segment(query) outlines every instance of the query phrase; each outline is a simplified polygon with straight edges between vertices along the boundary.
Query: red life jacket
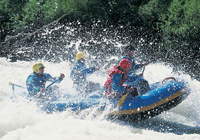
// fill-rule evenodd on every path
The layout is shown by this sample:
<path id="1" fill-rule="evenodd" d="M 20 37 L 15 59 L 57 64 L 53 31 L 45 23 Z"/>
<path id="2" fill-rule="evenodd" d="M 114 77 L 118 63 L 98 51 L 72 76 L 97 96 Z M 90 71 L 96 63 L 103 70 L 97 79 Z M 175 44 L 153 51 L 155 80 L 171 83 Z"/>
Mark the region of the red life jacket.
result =
<path id="1" fill-rule="evenodd" d="M 112 78 L 112 76 L 116 74 L 116 73 L 123 74 L 123 77 L 120 83 L 121 87 L 125 81 L 126 81 L 128 76 L 124 71 L 117 69 L 117 68 L 116 64 L 112 69 L 108 70 L 107 72 L 109 76 L 106 81 L 104 85 L 104 87 L 108 90 L 112 89 L 111 88 Z"/>

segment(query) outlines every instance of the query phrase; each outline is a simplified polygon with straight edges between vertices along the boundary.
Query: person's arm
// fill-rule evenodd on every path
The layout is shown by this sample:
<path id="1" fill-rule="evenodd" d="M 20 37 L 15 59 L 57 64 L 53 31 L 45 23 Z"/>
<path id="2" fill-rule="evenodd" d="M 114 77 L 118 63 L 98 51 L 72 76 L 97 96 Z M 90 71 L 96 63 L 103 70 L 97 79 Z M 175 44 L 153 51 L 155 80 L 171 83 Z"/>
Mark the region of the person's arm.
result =
<path id="1" fill-rule="evenodd" d="M 95 68 L 96 67 L 92 67 L 86 68 L 84 63 L 77 62 L 74 66 L 71 72 L 71 78 L 75 73 L 75 75 L 79 74 L 78 75 L 88 74 L 92 74 L 94 72 Z"/>
<path id="2" fill-rule="evenodd" d="M 126 92 L 127 87 L 123 86 L 120 85 L 122 79 L 122 75 L 118 73 L 117 72 L 114 76 L 113 74 L 111 86 L 114 91 L 118 93 L 122 93 Z"/>
<path id="3" fill-rule="evenodd" d="M 100 69 L 97 67 L 90 67 L 86 68 L 85 64 L 81 63 L 78 65 L 79 72 L 80 71 L 82 73 L 89 74 L 91 74 L 95 71 Z"/>
<path id="4" fill-rule="evenodd" d="M 88 74 L 91 74 L 96 70 L 95 67 L 90 67 L 83 70 L 83 71 Z"/>
<path id="5" fill-rule="evenodd" d="M 46 81 L 51 81 L 52 83 L 53 81 L 58 80 L 57 83 L 60 83 L 63 79 L 65 77 L 63 76 L 64 74 L 61 73 L 60 75 L 60 77 L 53 77 L 50 74 L 45 74 Z M 59 79 L 59 80 L 58 79 Z"/>

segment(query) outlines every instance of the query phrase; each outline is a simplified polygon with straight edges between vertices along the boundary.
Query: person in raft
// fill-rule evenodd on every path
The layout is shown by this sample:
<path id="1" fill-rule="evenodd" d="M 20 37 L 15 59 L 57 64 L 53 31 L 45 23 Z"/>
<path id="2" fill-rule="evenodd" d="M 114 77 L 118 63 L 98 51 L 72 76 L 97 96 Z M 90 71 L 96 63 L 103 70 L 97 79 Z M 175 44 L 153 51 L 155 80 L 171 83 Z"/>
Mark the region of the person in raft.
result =
<path id="1" fill-rule="evenodd" d="M 73 83 L 73 87 L 78 91 L 81 93 L 82 92 L 92 92 L 100 88 L 100 84 L 99 83 L 95 83 L 91 81 L 87 81 L 87 75 L 91 74 L 97 70 L 99 70 L 99 67 L 89 67 L 87 68 L 85 64 L 86 53 L 82 52 L 78 52 L 76 55 L 76 60 L 77 60 L 74 64 L 70 73 L 70 78 L 72 79 Z"/>
<path id="2" fill-rule="evenodd" d="M 147 66 L 148 64 L 149 63 L 145 62 L 141 64 L 137 64 L 135 61 L 134 52 L 136 49 L 135 45 L 131 43 L 125 46 L 122 46 L 122 57 L 120 57 L 120 60 L 119 58 L 118 63 L 123 59 L 129 59 L 127 60 L 131 61 L 132 65 L 130 71 L 129 69 L 129 74 L 133 74 L 131 75 L 135 74 L 136 70 L 137 70 L 143 67 L 143 66 Z"/>
<path id="3" fill-rule="evenodd" d="M 27 89 L 29 93 L 29 95 L 34 97 L 37 98 L 43 99 L 50 100 L 54 97 L 54 98 L 59 95 L 54 95 L 58 93 L 54 91 L 58 91 L 58 90 L 57 86 L 52 86 L 47 89 L 46 90 L 45 85 L 47 81 L 51 81 L 52 82 L 56 80 L 56 83 L 59 83 L 64 79 L 65 75 L 61 73 L 60 76 L 61 77 L 52 77 L 50 74 L 44 73 L 44 68 L 45 68 L 43 64 L 41 63 L 34 63 L 32 69 L 33 67 L 33 73 L 30 74 L 27 79 L 26 82 Z"/>
<path id="4" fill-rule="evenodd" d="M 130 43 L 131 44 L 129 44 L 125 46 L 123 46 L 122 51 L 122 56 L 119 60 L 118 62 L 119 62 L 123 59 L 128 59 L 132 64 L 132 65 L 128 73 L 128 75 L 135 75 L 137 70 L 142 68 L 143 66 L 147 66 L 148 64 L 147 62 L 141 63 L 143 64 L 138 64 L 135 62 L 134 53 L 134 52 L 136 49 L 135 45 Z M 150 87 L 148 81 L 146 80 L 142 77 L 137 83 L 136 85 L 137 89 L 140 94 L 143 94 L 150 90 Z M 129 84 L 128 82 L 127 84 Z"/>
<path id="5" fill-rule="evenodd" d="M 129 70 L 130 70 L 132 65 L 130 61 L 127 59 L 122 59 L 117 67 L 116 64 L 113 68 L 107 71 L 109 76 L 108 77 L 104 85 L 105 92 L 104 90 L 104 95 L 111 99 L 113 98 L 120 97 L 128 92 L 134 97 L 138 95 L 137 90 L 136 88 L 129 86 L 124 86 L 123 84 L 127 81 L 132 81 L 136 80 L 139 76 L 142 76 L 142 74 L 136 75 L 128 75 Z"/>

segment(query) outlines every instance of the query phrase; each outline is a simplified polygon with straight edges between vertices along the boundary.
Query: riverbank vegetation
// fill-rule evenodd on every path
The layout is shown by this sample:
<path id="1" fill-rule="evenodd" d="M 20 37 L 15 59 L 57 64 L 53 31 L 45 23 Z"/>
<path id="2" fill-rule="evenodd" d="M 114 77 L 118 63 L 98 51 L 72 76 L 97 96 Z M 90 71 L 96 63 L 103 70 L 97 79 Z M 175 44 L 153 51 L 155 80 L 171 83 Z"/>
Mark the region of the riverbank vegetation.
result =
<path id="1" fill-rule="evenodd" d="M 112 27 L 113 29 L 118 28 L 123 31 L 127 32 L 121 35 L 133 36 L 137 36 L 140 38 L 144 38 L 149 43 L 153 43 L 152 47 L 147 49 L 149 51 L 153 50 L 150 55 L 154 55 L 155 50 L 162 58 L 177 58 L 168 60 L 170 61 L 174 60 L 174 63 L 188 63 L 188 65 L 192 64 L 195 69 L 199 69 L 200 53 L 200 38 L 199 40 L 200 32 L 200 0 L 14 0 L 1 0 L 0 3 L 0 46 L 6 42 L 8 35 L 13 36 L 23 32 L 24 33 L 31 33 L 55 21 L 59 22 L 60 24 L 73 23 L 75 27 L 77 24 L 84 26 L 91 27 L 95 24 L 101 24 L 101 27 L 106 27 L 104 28 Z"/>

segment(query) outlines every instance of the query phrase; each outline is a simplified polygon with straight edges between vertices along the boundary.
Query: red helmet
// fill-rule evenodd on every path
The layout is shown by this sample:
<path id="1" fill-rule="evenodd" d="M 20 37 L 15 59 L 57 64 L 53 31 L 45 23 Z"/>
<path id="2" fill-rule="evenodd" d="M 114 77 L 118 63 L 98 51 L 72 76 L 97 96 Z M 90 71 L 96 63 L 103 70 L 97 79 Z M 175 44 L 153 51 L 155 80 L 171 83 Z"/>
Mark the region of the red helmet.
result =
<path id="1" fill-rule="evenodd" d="M 122 59 L 119 64 L 119 65 L 123 70 L 127 70 L 130 69 L 131 65 L 132 65 L 130 61 L 126 59 Z"/>

